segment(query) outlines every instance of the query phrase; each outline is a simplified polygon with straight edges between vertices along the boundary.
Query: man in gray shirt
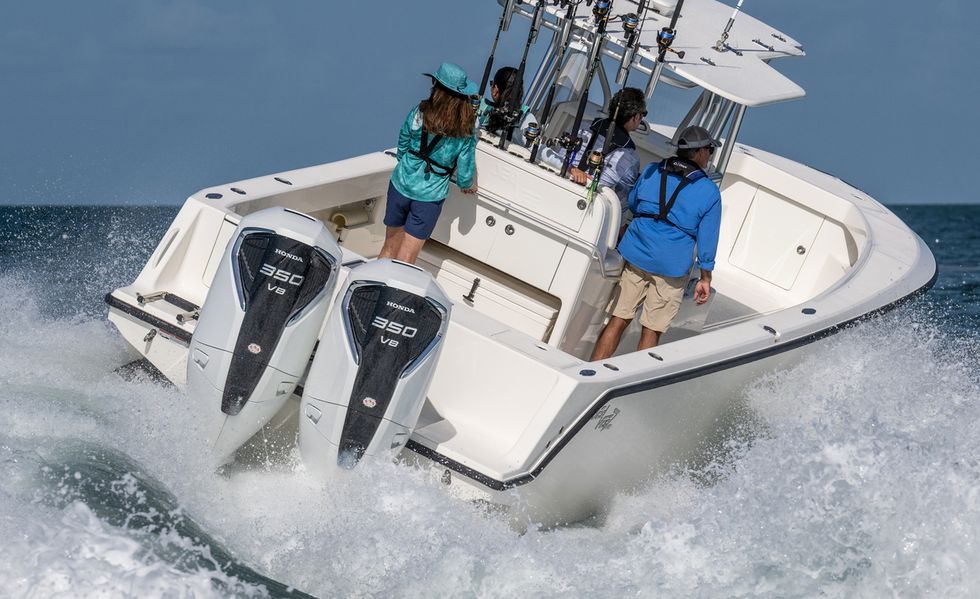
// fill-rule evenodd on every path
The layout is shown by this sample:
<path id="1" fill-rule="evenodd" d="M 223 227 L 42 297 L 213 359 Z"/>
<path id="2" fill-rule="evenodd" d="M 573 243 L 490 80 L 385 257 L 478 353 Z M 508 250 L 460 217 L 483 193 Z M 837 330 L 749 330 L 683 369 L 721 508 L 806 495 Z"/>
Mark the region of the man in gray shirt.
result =
<path id="1" fill-rule="evenodd" d="M 643 92 L 637 88 L 625 87 L 615 94 L 610 102 L 609 115 L 617 114 L 614 136 L 608 152 L 604 159 L 604 166 L 600 177 L 599 184 L 613 189 L 619 198 L 623 215 L 628 214 L 628 197 L 639 175 L 640 163 L 635 150 L 635 144 L 629 134 L 638 128 L 647 112 L 645 98 Z M 581 185 L 587 185 L 590 176 L 578 168 L 583 155 L 587 156 L 592 151 L 602 151 L 610 117 L 596 119 L 590 126 L 581 130 L 579 134 L 583 144 L 572 156 L 568 173 L 571 180 Z M 556 151 L 545 147 L 542 152 L 542 160 L 554 168 L 561 168 L 566 152 L 562 149 Z"/>

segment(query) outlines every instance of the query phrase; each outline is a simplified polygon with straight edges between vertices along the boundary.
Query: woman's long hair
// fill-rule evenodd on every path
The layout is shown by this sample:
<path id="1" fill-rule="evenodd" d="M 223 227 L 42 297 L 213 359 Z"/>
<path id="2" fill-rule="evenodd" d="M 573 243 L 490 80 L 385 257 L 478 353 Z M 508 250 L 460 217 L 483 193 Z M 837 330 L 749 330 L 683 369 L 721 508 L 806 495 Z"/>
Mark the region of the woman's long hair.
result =
<path id="1" fill-rule="evenodd" d="M 518 79 L 518 71 L 515 67 L 506 66 L 499 69 L 494 75 L 493 82 L 500 92 L 500 102 L 497 104 L 501 104 L 512 95 L 520 103 L 523 97 L 523 81 Z"/>
<path id="2" fill-rule="evenodd" d="M 499 91 L 499 99 L 496 104 L 498 108 L 506 105 L 508 100 L 516 99 L 517 105 L 510 107 L 513 112 L 521 109 L 520 103 L 523 97 L 523 82 L 517 78 L 518 71 L 515 67 L 506 66 L 499 69 L 494 75 L 493 84 Z M 492 110 L 487 120 L 486 130 L 496 133 L 505 127 L 520 124 L 511 122 L 514 114 L 506 114 L 499 110 Z"/>
<path id="3" fill-rule="evenodd" d="M 475 116 L 475 109 L 467 97 L 452 93 L 438 84 L 434 84 L 429 98 L 418 105 L 423 114 L 423 127 L 432 134 L 458 138 L 473 135 Z"/>

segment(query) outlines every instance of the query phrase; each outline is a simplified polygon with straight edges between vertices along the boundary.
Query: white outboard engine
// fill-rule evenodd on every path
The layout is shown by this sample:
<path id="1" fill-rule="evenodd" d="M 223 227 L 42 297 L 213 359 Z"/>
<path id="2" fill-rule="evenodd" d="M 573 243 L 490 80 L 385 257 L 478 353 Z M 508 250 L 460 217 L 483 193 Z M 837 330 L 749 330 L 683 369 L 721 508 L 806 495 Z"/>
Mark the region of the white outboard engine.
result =
<path id="1" fill-rule="evenodd" d="M 430 274 L 417 267 L 396 261 L 384 259 L 360 265 L 351 271 L 328 317 L 315 358 L 305 384 L 300 413 L 300 446 L 303 460 L 312 471 L 329 475 L 339 468 L 351 469 L 363 457 L 393 450 L 405 444 L 416 424 L 437 362 L 450 317 L 451 302 Z"/>
<path id="2" fill-rule="evenodd" d="M 191 398 L 206 405 L 208 411 L 207 434 L 214 456 L 219 463 L 225 461 L 285 405 L 307 367 L 336 286 L 341 250 L 322 222 L 303 214 L 279 207 L 262 210 L 244 217 L 225 251 L 201 312 L 190 346 L 187 370 L 188 393 Z"/>

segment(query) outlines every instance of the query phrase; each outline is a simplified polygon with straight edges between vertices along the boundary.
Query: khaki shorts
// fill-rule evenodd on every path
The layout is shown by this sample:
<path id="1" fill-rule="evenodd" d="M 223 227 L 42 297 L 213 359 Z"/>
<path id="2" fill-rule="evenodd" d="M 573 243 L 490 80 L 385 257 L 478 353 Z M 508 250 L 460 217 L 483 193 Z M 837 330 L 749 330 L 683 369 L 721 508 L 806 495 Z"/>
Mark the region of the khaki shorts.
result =
<path id="1" fill-rule="evenodd" d="M 624 269 L 611 304 L 611 314 L 625 320 L 633 319 L 639 306 L 644 305 L 639 321 L 643 327 L 661 333 L 665 332 L 678 312 L 687 282 L 688 276 L 674 277 L 665 277 L 645 272 L 627 263 Z"/>

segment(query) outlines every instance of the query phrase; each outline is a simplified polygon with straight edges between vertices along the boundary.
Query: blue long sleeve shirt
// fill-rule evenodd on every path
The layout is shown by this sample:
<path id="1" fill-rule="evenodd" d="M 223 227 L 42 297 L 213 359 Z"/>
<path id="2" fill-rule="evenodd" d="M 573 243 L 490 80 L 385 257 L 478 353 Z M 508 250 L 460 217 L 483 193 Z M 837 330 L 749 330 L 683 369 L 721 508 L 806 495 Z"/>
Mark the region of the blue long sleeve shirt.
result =
<path id="1" fill-rule="evenodd" d="M 685 276 L 693 265 L 694 250 L 696 244 L 699 267 L 710 272 L 714 268 L 720 230 L 721 210 L 721 196 L 717 185 L 707 177 L 702 177 L 682 189 L 667 218 L 676 225 L 646 217 L 634 218 L 619 245 L 619 251 L 625 260 L 646 272 L 671 277 Z M 629 196 L 629 206 L 634 214 L 659 214 L 660 183 L 662 175 L 659 163 L 652 163 L 645 169 Z M 668 200 L 681 181 L 680 176 L 668 175 L 666 193 Z"/>
<path id="2" fill-rule="evenodd" d="M 420 149 L 423 119 L 420 111 L 415 106 L 409 113 L 400 130 L 397 155 L 398 162 L 391 176 L 391 181 L 395 188 L 406 197 L 417 201 L 434 202 L 442 200 L 448 195 L 450 177 L 433 172 L 426 173 L 426 162 L 409 151 Z M 430 158 L 436 162 L 450 168 L 456 163 L 456 183 L 462 189 L 469 189 L 472 185 L 474 176 L 476 139 L 471 134 L 461 138 L 443 137 L 430 154 Z M 429 134 L 430 143 L 434 136 Z"/>

